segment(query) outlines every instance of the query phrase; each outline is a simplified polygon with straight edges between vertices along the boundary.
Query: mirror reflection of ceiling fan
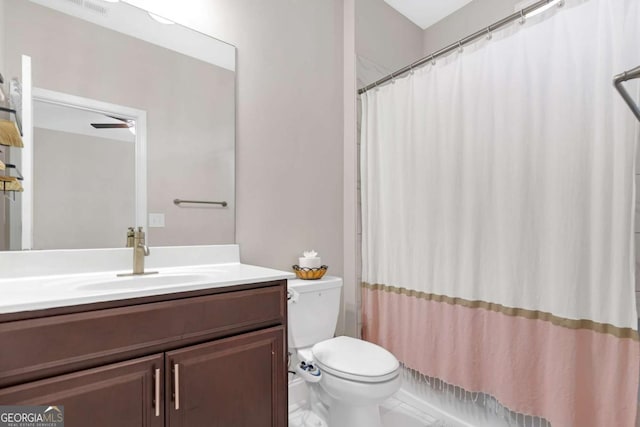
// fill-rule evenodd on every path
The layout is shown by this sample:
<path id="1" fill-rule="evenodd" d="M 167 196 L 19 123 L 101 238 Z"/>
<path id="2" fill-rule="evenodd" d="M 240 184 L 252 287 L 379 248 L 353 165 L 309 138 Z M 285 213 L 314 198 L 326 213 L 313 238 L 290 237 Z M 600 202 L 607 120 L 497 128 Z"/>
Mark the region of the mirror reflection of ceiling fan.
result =
<path id="1" fill-rule="evenodd" d="M 128 129 L 135 127 L 135 120 L 126 119 L 114 116 L 106 115 L 108 117 L 117 120 L 121 121 L 123 123 L 91 123 L 91 126 L 97 129 L 117 129 L 121 128 Z"/>

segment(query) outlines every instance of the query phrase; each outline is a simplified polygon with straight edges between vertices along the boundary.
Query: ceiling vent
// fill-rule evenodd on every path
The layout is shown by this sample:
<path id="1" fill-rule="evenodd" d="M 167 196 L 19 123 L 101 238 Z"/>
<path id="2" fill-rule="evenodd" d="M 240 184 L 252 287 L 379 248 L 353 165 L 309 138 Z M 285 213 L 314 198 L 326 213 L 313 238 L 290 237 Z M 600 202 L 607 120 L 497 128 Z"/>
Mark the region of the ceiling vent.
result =
<path id="1" fill-rule="evenodd" d="M 100 14 L 105 15 L 107 14 L 107 9 L 104 7 L 96 3 L 86 0 L 84 0 L 84 7 L 92 11 Z"/>
<path id="2" fill-rule="evenodd" d="M 89 0 L 66 0 L 67 2 L 79 7 L 82 7 L 94 13 L 102 15 L 107 15 L 108 9 L 99 4 Z"/>

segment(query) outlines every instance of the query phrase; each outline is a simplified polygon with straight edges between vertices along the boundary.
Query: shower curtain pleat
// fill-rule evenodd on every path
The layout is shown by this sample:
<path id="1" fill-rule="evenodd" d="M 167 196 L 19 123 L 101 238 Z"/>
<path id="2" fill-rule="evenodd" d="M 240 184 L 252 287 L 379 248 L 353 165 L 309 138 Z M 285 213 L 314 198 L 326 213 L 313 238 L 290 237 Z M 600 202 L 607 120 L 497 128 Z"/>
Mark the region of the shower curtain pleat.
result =
<path id="1" fill-rule="evenodd" d="M 529 19 L 525 25 L 516 24 L 408 76 L 364 94 L 361 150 L 363 277 L 363 337 L 390 349 L 407 367 L 465 389 L 490 394 L 514 411 L 548 419 L 554 427 L 623 427 L 635 425 L 640 360 L 633 269 L 634 156 L 638 125 L 612 87 L 612 75 L 640 64 L 640 3 L 636 0 L 567 0 L 564 7 Z"/>

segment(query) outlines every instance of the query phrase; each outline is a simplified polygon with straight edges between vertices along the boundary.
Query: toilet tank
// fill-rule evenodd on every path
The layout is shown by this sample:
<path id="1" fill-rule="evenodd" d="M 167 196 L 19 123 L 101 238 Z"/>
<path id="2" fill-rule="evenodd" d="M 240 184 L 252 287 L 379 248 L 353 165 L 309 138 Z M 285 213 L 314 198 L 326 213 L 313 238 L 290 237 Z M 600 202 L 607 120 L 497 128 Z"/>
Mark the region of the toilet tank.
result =
<path id="1" fill-rule="evenodd" d="M 292 349 L 300 349 L 310 347 L 317 343 L 333 337 L 335 332 L 339 313 L 342 283 L 342 278 L 326 276 L 321 279 L 315 280 L 303 280 L 297 279 L 288 281 L 288 288 L 290 292 L 290 299 L 288 305 L 288 346 Z"/>

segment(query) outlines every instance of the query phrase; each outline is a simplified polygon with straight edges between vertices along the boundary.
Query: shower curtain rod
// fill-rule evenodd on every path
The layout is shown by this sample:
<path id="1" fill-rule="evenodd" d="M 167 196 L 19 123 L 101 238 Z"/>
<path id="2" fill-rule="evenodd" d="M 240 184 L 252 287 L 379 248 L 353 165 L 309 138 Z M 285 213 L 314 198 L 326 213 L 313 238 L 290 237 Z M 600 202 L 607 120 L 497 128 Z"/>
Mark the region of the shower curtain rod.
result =
<path id="1" fill-rule="evenodd" d="M 636 118 L 640 121 L 640 107 L 635 102 L 626 89 L 621 83 L 631 80 L 640 78 L 640 66 L 637 67 L 632 69 L 615 76 L 613 81 L 615 87 L 628 105 L 631 109 Z"/>
<path id="2" fill-rule="evenodd" d="M 428 62 L 461 48 L 470 43 L 484 36 L 490 37 L 492 32 L 505 26 L 519 19 L 523 22 L 528 14 L 558 0 L 541 0 L 496 22 L 483 29 L 463 38 L 458 41 L 428 55 L 403 68 L 400 69 L 358 90 L 358 94 L 362 94 L 367 91 L 378 86 L 394 79 Z M 564 5 L 564 0 L 560 0 L 557 4 L 558 7 Z"/>

